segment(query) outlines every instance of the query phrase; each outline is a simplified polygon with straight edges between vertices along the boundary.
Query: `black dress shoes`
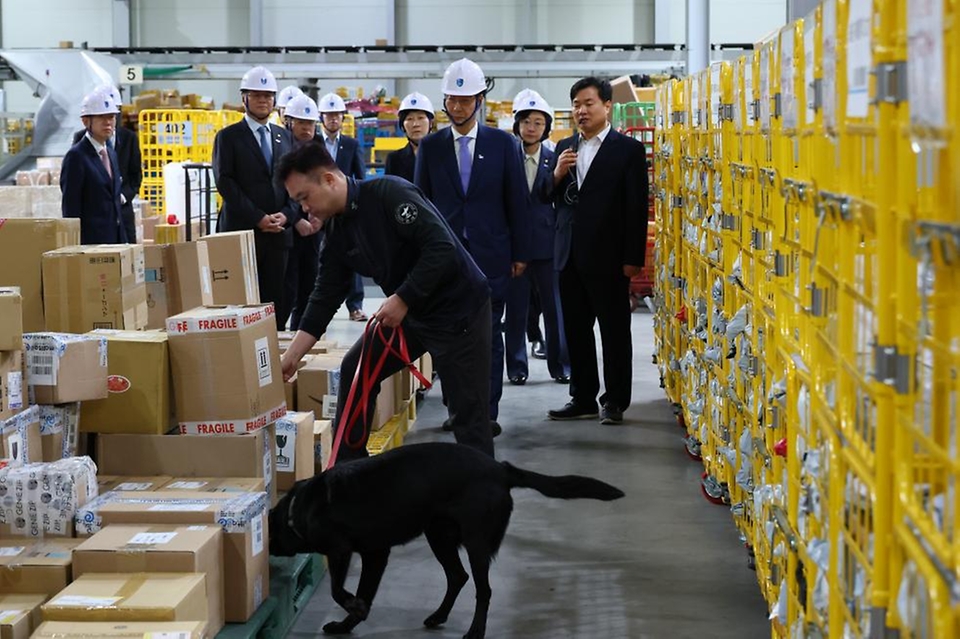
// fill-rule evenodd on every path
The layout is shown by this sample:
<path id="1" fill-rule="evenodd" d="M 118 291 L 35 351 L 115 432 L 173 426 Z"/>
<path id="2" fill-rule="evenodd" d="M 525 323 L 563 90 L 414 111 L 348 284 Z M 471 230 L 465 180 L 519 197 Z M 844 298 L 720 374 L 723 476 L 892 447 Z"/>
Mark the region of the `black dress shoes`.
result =
<path id="1" fill-rule="evenodd" d="M 509 378 L 510 383 L 513 385 L 521 386 L 525 384 L 527 380 L 527 376 L 523 375 L 516 375 Z"/>
<path id="2" fill-rule="evenodd" d="M 581 405 L 571 401 L 566 404 L 563 408 L 555 410 L 548 411 L 548 417 L 552 420 L 562 421 L 567 420 L 593 419 L 598 417 L 598 412 L 596 404 L 591 405 Z"/>
<path id="3" fill-rule="evenodd" d="M 542 341 L 535 341 L 532 345 L 531 352 L 533 357 L 539 359 L 546 359 L 547 355 L 544 342 Z"/>
<path id="4" fill-rule="evenodd" d="M 623 411 L 611 404 L 607 403 L 602 407 L 600 424 L 611 425 L 621 424 L 623 420 Z"/>
<path id="5" fill-rule="evenodd" d="M 554 381 L 559 384 L 569 384 L 570 382 L 570 377 L 567 375 L 561 375 L 554 377 Z"/>

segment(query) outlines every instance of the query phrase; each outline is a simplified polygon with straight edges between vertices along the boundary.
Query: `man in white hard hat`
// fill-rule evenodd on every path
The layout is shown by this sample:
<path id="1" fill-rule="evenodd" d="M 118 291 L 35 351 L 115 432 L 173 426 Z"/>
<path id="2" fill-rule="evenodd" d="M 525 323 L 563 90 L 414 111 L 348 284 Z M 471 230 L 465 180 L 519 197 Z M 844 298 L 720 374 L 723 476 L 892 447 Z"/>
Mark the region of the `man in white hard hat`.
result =
<path id="1" fill-rule="evenodd" d="M 136 240 L 128 238 L 122 219 L 121 206 L 121 175 L 116 154 L 106 143 L 114 134 L 119 106 L 109 89 L 101 87 L 93 91 L 83 98 L 80 111 L 81 119 L 86 131 L 83 137 L 72 146 L 65 156 L 61 167 L 60 184 L 62 195 L 62 214 L 64 218 L 79 218 L 81 225 L 81 244 L 117 244 Z"/>
<path id="2" fill-rule="evenodd" d="M 298 214 L 294 226 L 293 245 L 288 259 L 287 276 L 285 280 L 286 309 L 290 309 L 290 330 L 297 330 L 317 275 L 320 244 L 320 229 L 311 224 L 298 205 L 294 205 Z M 285 123 L 293 138 L 295 148 L 312 141 L 322 143 L 322 139 L 317 130 L 319 119 L 319 111 L 316 103 L 308 96 L 302 93 L 290 100 L 284 113 Z"/>
<path id="3" fill-rule="evenodd" d="M 121 214 L 128 243 L 135 243 L 137 239 L 135 217 L 133 209 L 133 199 L 138 195 L 142 181 L 142 162 L 137 133 L 120 125 L 119 113 L 113 135 L 107 139 L 107 146 L 116 152 L 121 180 Z M 103 84 L 100 89 L 110 93 L 119 107 L 122 103 L 119 90 L 109 84 Z M 79 142 L 87 133 L 87 129 L 83 128 L 74 133 L 73 144 Z"/>
<path id="4" fill-rule="evenodd" d="M 364 179 L 366 171 L 357 140 L 342 134 L 342 126 L 347 109 L 343 99 L 335 93 L 328 93 L 321 98 L 318 104 L 321 115 L 322 133 L 324 145 L 343 173 L 358 180 Z M 362 278 L 356 274 L 351 291 L 346 300 L 346 304 L 350 319 L 354 321 L 367 321 L 367 316 L 362 310 L 364 295 Z"/>
<path id="5" fill-rule="evenodd" d="M 284 315 L 283 291 L 288 249 L 292 244 L 292 233 L 288 230 L 295 220 L 293 205 L 282 186 L 273 182 L 273 173 L 279 158 L 292 149 L 292 141 L 286 129 L 269 123 L 277 91 L 277 83 L 272 73 L 262 66 L 251 68 L 241 79 L 240 90 L 245 110 L 244 119 L 223 129 L 216 135 L 213 153 L 213 169 L 217 187 L 223 201 L 219 216 L 219 231 L 253 230 L 256 243 L 258 275 L 261 303 L 274 303 L 278 320 Z"/>
<path id="6" fill-rule="evenodd" d="M 282 125 L 285 123 L 284 118 L 285 110 L 292 99 L 303 94 L 302 90 L 298 87 L 294 85 L 290 85 L 285 87 L 278 93 L 276 103 L 276 110 L 278 117 L 278 123 Z"/>
<path id="7" fill-rule="evenodd" d="M 517 142 L 509 133 L 480 124 L 479 118 L 487 89 L 486 79 L 478 64 L 464 58 L 451 64 L 446 70 L 442 81 L 443 107 L 453 126 L 423 138 L 416 161 L 415 182 L 441 212 L 488 279 L 491 290 L 492 322 L 492 338 L 490 416 L 498 432 L 497 419 L 503 381 L 504 347 L 501 327 L 507 286 L 510 279 L 522 274 L 530 257 L 530 228 L 526 207 L 526 185 Z"/>
<path id="8" fill-rule="evenodd" d="M 408 144 L 401 149 L 391 152 L 386 156 L 384 172 L 387 175 L 396 175 L 413 183 L 415 169 L 416 155 L 421 140 L 431 131 L 435 116 L 434 108 L 429 98 L 417 91 L 404 97 L 398 110 L 399 125 L 408 139 Z"/>
<path id="9" fill-rule="evenodd" d="M 643 143 L 612 130 L 609 120 L 612 98 L 611 82 L 588 76 L 576 82 L 569 92 L 578 131 L 558 143 L 552 167 L 553 181 L 544 192 L 553 199 L 558 215 L 554 261 L 559 274 L 559 290 L 571 367 L 570 400 L 564 407 L 548 411 L 548 418 L 555 420 L 599 419 L 602 424 L 620 424 L 631 401 L 633 357 L 629 289 L 630 278 L 638 274 L 645 260 L 648 210 L 648 183 L 646 155 Z M 602 351 L 604 391 L 601 395 L 594 326 L 599 325 Z"/>
<path id="10" fill-rule="evenodd" d="M 505 348 L 507 377 L 513 385 L 525 385 L 529 372 L 525 337 L 532 289 L 536 292 L 544 318 L 548 372 L 557 383 L 569 383 L 569 364 L 558 291 L 558 279 L 553 259 L 556 219 L 556 211 L 552 203 L 543 201 L 540 194 L 546 187 L 552 187 L 552 176 L 550 164 L 555 155 L 542 144 L 549 136 L 553 119 L 553 111 L 540 94 L 530 89 L 523 89 L 513 101 L 514 133 L 521 141 L 523 164 L 528 188 L 527 209 L 531 224 L 531 259 L 523 275 L 512 279 L 509 284 L 506 302 Z"/>

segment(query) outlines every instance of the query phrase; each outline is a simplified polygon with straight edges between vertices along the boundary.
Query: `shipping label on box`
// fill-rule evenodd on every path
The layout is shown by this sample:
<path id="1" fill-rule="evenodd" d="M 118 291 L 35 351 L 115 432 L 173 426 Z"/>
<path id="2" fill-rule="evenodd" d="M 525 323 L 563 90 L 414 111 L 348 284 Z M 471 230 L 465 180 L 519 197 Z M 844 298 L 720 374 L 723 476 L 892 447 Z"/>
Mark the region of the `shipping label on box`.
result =
<path id="1" fill-rule="evenodd" d="M 197 621 L 183 622 L 127 622 L 121 623 L 99 622 L 66 622 L 44 621 L 36 630 L 31 639 L 122 639 L 203 639 L 207 637 L 206 622 Z"/>
<path id="2" fill-rule="evenodd" d="M 107 396 L 107 343 L 105 338 L 93 336 L 56 333 L 26 333 L 24 337 L 28 390 L 31 403 L 46 404 L 50 405 L 103 398 Z"/>
<path id="3" fill-rule="evenodd" d="M 29 408 L 4 421 L 0 427 L 0 440 L 2 440 L 2 453 L 4 458 L 10 466 L 19 466 L 42 461 L 42 446 L 40 434 L 40 420 L 39 409 L 36 405 Z"/>
<path id="4" fill-rule="evenodd" d="M 40 625 L 41 621 L 40 607 L 46 599 L 46 595 L 26 594 L 9 594 L 0 596 L 0 636 L 4 639 L 29 639 L 33 630 Z"/>
<path id="5" fill-rule="evenodd" d="M 104 399 L 85 402 L 80 422 L 80 432 L 165 434 L 172 427 L 170 376 L 167 334 L 159 331 L 117 331 L 97 330 L 89 334 L 106 340 L 108 351 L 108 375 L 107 380 L 108 396 Z"/>
<path id="6" fill-rule="evenodd" d="M 73 549 L 80 544 L 79 540 L 68 538 L 51 538 L 39 540 L 18 538 L 0 540 L 0 569 L 5 577 L 0 582 L 0 590 L 3 594 L 20 593 L 35 593 L 49 597 L 59 592 L 69 584 Z"/>
<path id="7" fill-rule="evenodd" d="M 232 435 L 254 432 L 274 422 L 286 412 L 285 394 L 281 372 L 273 305 L 248 306 L 202 307 L 169 318 L 167 322 L 177 415 L 181 434 Z"/>
<path id="8" fill-rule="evenodd" d="M 45 319 L 48 330 L 81 333 L 99 328 L 137 330 L 146 328 L 148 319 L 143 246 L 137 245 L 95 245 L 62 248 L 45 253 L 42 260 Z"/>
<path id="9" fill-rule="evenodd" d="M 317 418 L 334 419 L 336 415 L 338 394 L 341 381 L 340 368 L 343 359 L 327 354 L 314 356 L 307 364 L 298 370 L 297 377 L 297 405 L 300 410 L 313 412 Z"/>
<path id="10" fill-rule="evenodd" d="M 23 351 L 0 351 L 0 421 L 7 419 L 22 410 L 26 405 L 26 386 L 23 379 Z"/>
<path id="11" fill-rule="evenodd" d="M 80 401 L 58 405 L 39 405 L 40 427 L 40 432 L 44 462 L 51 462 L 77 456 L 80 409 Z"/>
<path id="12" fill-rule="evenodd" d="M 19 287 L 1 287 L 0 292 L 0 351 L 17 351 L 22 350 L 23 322 L 23 302 Z M 6 279 L 3 275 L 0 279 Z"/>
<path id="13" fill-rule="evenodd" d="M 236 232 L 218 233 L 204 237 L 200 242 L 207 245 L 213 290 L 213 303 L 219 305 L 225 304 L 246 305 L 260 303 L 255 243 L 253 231 L 238 231 Z"/>
<path id="14" fill-rule="evenodd" d="M 287 490 L 300 480 L 312 477 L 314 473 L 313 455 L 314 443 L 313 433 L 314 427 L 314 414 L 310 412 L 289 412 L 276 422 L 276 458 L 278 489 Z"/>

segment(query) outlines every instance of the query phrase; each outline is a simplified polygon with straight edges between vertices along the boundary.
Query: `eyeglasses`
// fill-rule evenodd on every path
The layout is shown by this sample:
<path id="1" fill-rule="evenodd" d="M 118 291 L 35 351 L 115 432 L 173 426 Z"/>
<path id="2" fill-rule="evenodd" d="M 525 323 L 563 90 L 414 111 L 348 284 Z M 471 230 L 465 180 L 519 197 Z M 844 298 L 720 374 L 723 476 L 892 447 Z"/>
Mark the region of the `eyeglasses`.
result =
<path id="1" fill-rule="evenodd" d="M 472 106 L 476 100 L 476 96 L 445 96 L 444 100 L 446 105 L 449 107 L 454 107 L 466 108 Z"/>

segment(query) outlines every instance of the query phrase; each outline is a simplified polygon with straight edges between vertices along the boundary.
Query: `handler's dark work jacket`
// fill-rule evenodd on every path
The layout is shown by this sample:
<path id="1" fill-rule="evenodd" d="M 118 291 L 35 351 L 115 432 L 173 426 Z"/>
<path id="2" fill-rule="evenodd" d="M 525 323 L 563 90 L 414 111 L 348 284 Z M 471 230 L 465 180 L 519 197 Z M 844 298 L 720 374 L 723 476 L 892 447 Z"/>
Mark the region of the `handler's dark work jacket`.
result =
<path id="1" fill-rule="evenodd" d="M 388 176 L 360 182 L 348 177 L 348 194 L 346 211 L 325 221 L 326 244 L 317 279 L 299 328 L 319 339 L 349 292 L 354 272 L 370 277 L 380 286 L 386 296 L 396 293 L 409 307 L 404 323 L 411 327 L 451 331 L 463 330 L 489 298 L 489 288 L 485 277 L 437 210 L 415 186 L 401 179 Z"/>

